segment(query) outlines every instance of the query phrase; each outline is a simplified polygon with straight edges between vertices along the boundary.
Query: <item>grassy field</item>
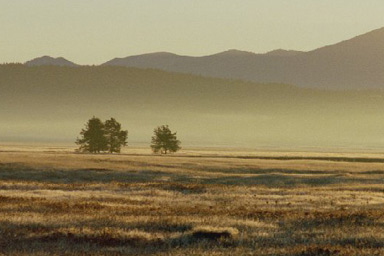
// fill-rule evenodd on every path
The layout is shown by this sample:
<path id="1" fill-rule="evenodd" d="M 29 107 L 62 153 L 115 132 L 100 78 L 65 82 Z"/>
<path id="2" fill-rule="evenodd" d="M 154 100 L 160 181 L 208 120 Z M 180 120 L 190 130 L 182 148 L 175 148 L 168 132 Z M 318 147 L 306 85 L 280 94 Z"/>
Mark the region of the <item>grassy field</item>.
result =
<path id="1" fill-rule="evenodd" d="M 0 253 L 6 255 L 143 255 L 147 254 L 164 255 L 384 255 L 384 154 L 282 152 L 258 152 L 214 150 L 185 150 L 179 154 L 168 156 L 154 156 L 146 149 L 130 149 L 119 155 L 93 155 L 72 153 L 72 148 L 7 146 L 0 147 Z"/>

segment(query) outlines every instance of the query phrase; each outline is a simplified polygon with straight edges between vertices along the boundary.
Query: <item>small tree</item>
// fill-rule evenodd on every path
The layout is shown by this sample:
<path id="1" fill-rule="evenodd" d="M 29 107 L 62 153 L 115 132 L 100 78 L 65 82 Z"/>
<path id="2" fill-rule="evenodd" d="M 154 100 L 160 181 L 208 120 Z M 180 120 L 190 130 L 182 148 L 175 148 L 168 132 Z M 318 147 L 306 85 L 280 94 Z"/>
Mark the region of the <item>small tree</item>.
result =
<path id="1" fill-rule="evenodd" d="M 120 153 L 121 151 L 121 147 L 127 145 L 127 140 L 128 132 L 127 130 L 123 131 L 121 129 L 121 124 L 118 122 L 113 118 L 109 119 L 111 120 L 106 120 L 105 123 L 105 135 L 107 143 L 107 146 L 110 153 L 115 153 L 113 152 Z"/>
<path id="2" fill-rule="evenodd" d="M 107 150 L 107 141 L 105 136 L 104 125 L 102 121 L 98 118 L 94 117 L 89 120 L 88 121 L 85 128 L 81 130 L 80 134 L 82 138 L 77 138 L 76 143 L 76 144 L 80 145 L 79 151 L 83 152 L 98 153 Z"/>
<path id="3" fill-rule="evenodd" d="M 176 152 L 181 149 L 180 145 L 181 141 L 177 140 L 176 133 L 172 133 L 168 126 L 169 125 L 163 125 L 154 129 L 154 135 L 151 142 L 151 147 L 154 153 L 157 153 L 166 154 L 170 152 Z"/>

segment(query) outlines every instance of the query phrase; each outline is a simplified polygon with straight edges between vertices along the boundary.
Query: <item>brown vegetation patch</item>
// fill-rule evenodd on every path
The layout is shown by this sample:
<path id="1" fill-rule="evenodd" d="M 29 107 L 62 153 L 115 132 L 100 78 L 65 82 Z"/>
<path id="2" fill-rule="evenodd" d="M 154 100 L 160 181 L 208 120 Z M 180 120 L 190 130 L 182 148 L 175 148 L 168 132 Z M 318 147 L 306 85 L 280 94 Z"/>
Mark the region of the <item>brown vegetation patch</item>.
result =
<path id="1" fill-rule="evenodd" d="M 0 195 L 0 204 L 16 204 L 25 203 L 46 201 L 47 200 L 43 198 L 33 197 L 22 197 L 4 196 Z"/>
<path id="2" fill-rule="evenodd" d="M 217 241 L 227 239 L 235 239 L 237 236 L 239 232 L 237 229 L 228 227 L 223 228 L 207 226 L 198 226 L 200 227 L 195 227 L 192 231 L 192 238 L 197 239 L 204 239 Z"/>
<path id="3" fill-rule="evenodd" d="M 167 190 L 179 192 L 183 194 L 194 194 L 194 193 L 198 194 L 205 193 L 206 191 L 206 186 L 200 185 L 202 184 L 189 184 L 175 183 L 171 183 L 173 184 L 168 184 L 161 186 L 164 187 L 162 188 Z"/>
<path id="4" fill-rule="evenodd" d="M 341 254 L 340 250 L 336 249 L 332 249 L 325 247 L 321 247 L 316 246 L 312 247 L 309 247 L 302 251 L 300 255 L 301 256 L 334 256 L 341 255 L 340 252 Z"/>
<path id="5" fill-rule="evenodd" d="M 80 202 L 60 201 L 44 201 L 37 205 L 32 205 L 22 206 L 18 209 L 25 211 L 27 210 L 45 213 L 54 213 L 73 212 L 71 213 L 78 212 L 82 212 L 87 211 L 89 212 L 101 210 L 107 207 L 98 202 Z"/>
<path id="6" fill-rule="evenodd" d="M 58 231 L 43 235 L 32 238 L 32 240 L 43 242 L 58 242 L 63 241 L 77 243 L 77 244 L 82 243 L 94 244 L 100 246 L 149 246 L 158 246 L 164 243 L 163 239 L 161 235 L 135 230 L 127 231 L 123 231 L 116 229 L 107 229 L 109 228 L 101 230 L 88 230 L 78 233 L 73 232 L 69 231 Z"/>

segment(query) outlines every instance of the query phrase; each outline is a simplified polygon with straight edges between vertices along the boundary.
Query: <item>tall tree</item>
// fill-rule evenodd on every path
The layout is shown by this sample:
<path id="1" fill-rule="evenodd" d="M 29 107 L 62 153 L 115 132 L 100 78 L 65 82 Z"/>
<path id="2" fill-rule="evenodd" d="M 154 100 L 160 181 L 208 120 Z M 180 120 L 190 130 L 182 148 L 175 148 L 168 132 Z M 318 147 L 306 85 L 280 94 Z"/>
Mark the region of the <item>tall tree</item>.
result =
<path id="1" fill-rule="evenodd" d="M 105 135 L 107 142 L 107 146 L 110 153 L 115 153 L 113 152 L 119 153 L 121 152 L 121 148 L 122 146 L 126 146 L 127 144 L 128 131 L 126 130 L 121 130 L 121 124 L 118 122 L 113 118 L 109 119 L 111 120 L 106 120 L 105 123 Z"/>
<path id="2" fill-rule="evenodd" d="M 83 128 L 80 133 L 81 137 L 76 140 L 76 144 L 80 145 L 79 151 L 83 152 L 98 153 L 107 150 L 107 141 L 105 136 L 104 125 L 102 121 L 98 118 L 94 117 L 90 119 L 89 119 L 84 130 Z"/>
<path id="3" fill-rule="evenodd" d="M 170 152 L 176 152 L 181 149 L 180 145 L 181 143 L 178 139 L 177 141 L 176 132 L 172 133 L 168 126 L 169 125 L 163 125 L 154 129 L 154 135 L 151 142 L 151 147 L 154 153 L 157 153 L 166 154 Z"/>

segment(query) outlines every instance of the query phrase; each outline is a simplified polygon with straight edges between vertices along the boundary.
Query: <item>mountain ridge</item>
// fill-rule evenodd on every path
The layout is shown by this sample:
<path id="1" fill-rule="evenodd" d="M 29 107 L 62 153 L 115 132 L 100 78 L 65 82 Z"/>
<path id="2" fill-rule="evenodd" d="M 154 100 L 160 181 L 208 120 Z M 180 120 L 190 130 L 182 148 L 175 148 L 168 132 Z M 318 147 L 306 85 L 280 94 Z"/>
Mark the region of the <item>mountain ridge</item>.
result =
<path id="1" fill-rule="evenodd" d="M 38 57 L 31 60 L 25 62 L 24 64 L 28 66 L 42 66 L 46 65 L 61 66 L 75 67 L 80 65 L 74 63 L 62 57 L 58 57 L 56 58 L 46 55 L 44 56 Z"/>
<path id="2" fill-rule="evenodd" d="M 259 54 L 235 50 L 230 50 L 208 56 L 194 57 L 176 55 L 152 58 L 148 55 L 137 55 L 133 57 L 120 58 L 118 62 L 112 61 L 102 64 L 144 68 L 151 68 L 174 72 L 186 73 L 211 77 L 226 78 L 265 83 L 286 83 L 306 87 L 330 89 L 351 89 L 384 88 L 384 46 L 384 28 L 380 28 L 338 43 L 322 47 L 306 52 L 282 50 L 278 49 L 264 54 Z"/>
<path id="3" fill-rule="evenodd" d="M 265 55 L 278 56 L 294 56 L 300 54 L 305 53 L 304 51 L 290 50 L 281 49 L 278 49 L 270 51 L 266 53 L 265 54 Z"/>
<path id="4" fill-rule="evenodd" d="M 99 66 L 118 66 L 157 69 L 165 71 L 228 79 L 236 79 L 261 83 L 279 83 L 292 84 L 303 87 L 330 89 L 355 89 L 384 88 L 384 39 L 384 28 L 380 28 L 337 43 L 325 46 L 306 52 L 290 50 L 278 49 L 264 53 L 257 53 L 232 49 L 214 54 L 202 56 L 192 56 L 180 55 L 169 52 L 156 52 L 111 59 Z M 63 58 L 54 58 L 45 56 L 24 63 L 28 65 L 52 65 L 77 67 L 78 65 Z"/>

